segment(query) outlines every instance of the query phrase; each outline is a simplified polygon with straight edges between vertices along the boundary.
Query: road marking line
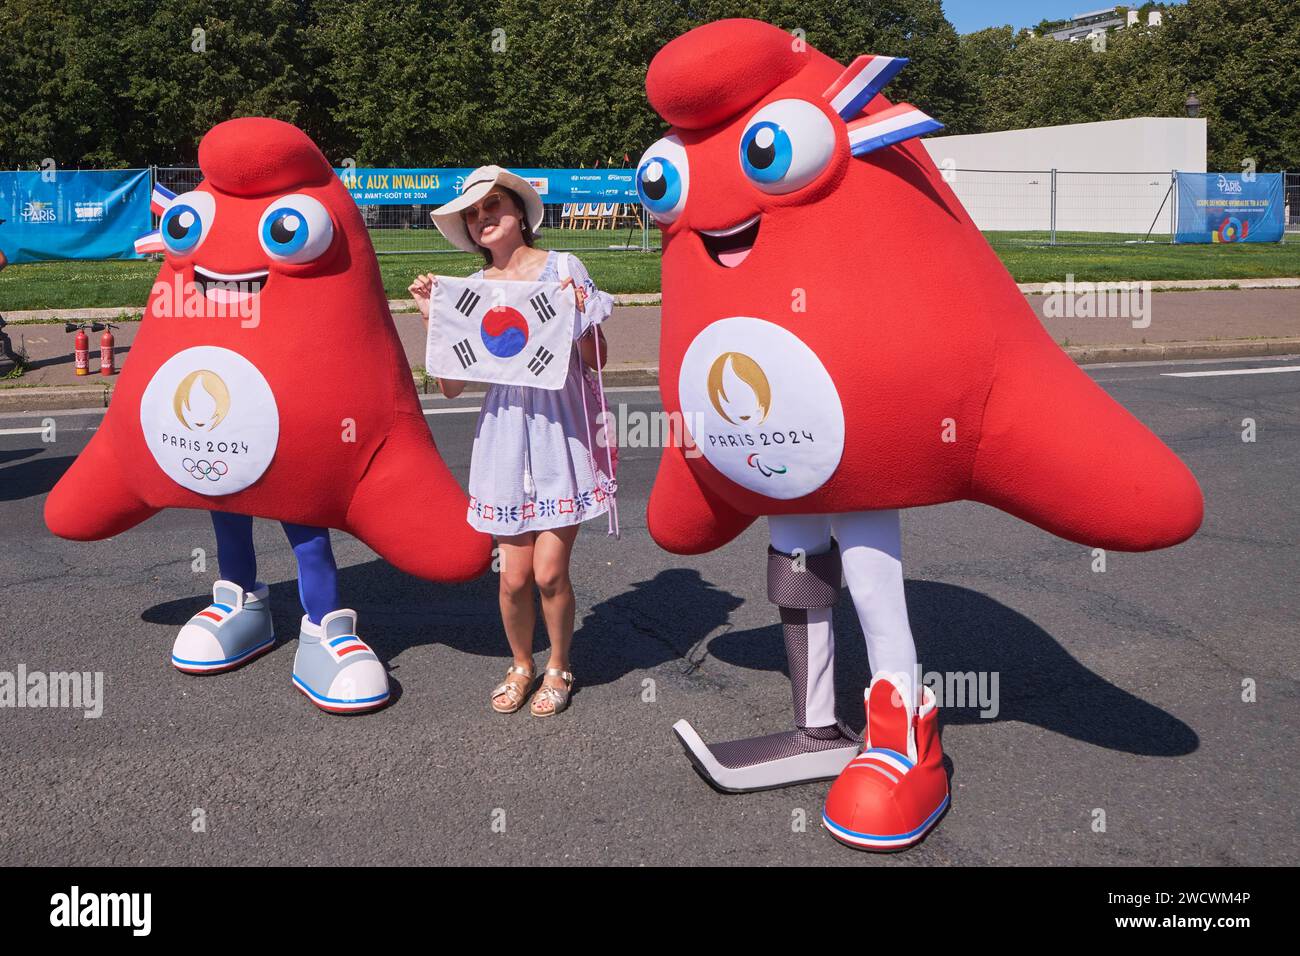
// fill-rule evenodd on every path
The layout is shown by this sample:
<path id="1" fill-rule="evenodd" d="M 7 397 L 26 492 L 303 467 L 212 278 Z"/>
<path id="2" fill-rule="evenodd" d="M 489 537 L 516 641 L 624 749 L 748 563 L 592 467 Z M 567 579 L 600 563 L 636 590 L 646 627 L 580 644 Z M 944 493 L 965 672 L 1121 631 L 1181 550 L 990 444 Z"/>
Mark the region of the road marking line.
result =
<path id="1" fill-rule="evenodd" d="M 1206 377 L 1259 374 L 1290 372 L 1300 371 L 1300 366 L 1285 366 L 1281 367 L 1250 368 L 1244 369 L 1165 373 L 1160 373 L 1166 377 Z"/>
<path id="2" fill-rule="evenodd" d="M 26 428 L 0 429 L 0 436 L 40 434 L 47 430 L 42 427 Z"/>

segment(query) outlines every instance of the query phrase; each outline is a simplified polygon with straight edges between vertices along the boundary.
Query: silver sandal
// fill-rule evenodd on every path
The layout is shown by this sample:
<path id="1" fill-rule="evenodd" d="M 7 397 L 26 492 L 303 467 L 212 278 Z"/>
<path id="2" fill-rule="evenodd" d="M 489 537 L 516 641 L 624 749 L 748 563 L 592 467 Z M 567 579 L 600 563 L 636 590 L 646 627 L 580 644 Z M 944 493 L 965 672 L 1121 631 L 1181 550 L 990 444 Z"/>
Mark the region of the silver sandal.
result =
<path id="1" fill-rule="evenodd" d="M 536 673 L 530 668 L 524 668 L 518 665 L 513 665 L 508 668 L 505 680 L 494 689 L 490 695 L 491 708 L 496 712 L 503 714 L 512 714 L 521 708 L 531 689 Z M 526 682 L 510 681 L 511 675 L 519 675 L 526 678 Z M 498 706 L 497 697 L 506 697 L 508 702 L 505 707 Z"/>
<path id="2" fill-rule="evenodd" d="M 573 673 L 557 668 L 547 668 L 544 675 L 558 677 L 568 686 L 561 688 L 543 684 L 534 695 L 530 708 L 531 714 L 535 717 L 547 717 L 559 713 L 568 707 L 575 679 Z M 552 707 L 547 710 L 539 710 L 537 705 L 541 701 L 549 701 Z"/>

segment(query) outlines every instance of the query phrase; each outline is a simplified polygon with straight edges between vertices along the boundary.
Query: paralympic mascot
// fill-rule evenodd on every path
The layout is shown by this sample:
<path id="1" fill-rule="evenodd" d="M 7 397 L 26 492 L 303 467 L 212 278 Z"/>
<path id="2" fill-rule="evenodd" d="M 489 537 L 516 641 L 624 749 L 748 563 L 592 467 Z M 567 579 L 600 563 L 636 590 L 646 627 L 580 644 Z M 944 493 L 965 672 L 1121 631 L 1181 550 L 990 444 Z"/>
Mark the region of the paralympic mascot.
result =
<path id="1" fill-rule="evenodd" d="M 760 516 L 768 517 L 767 589 L 783 621 L 796 729 L 757 738 L 707 745 L 684 719 L 673 728 L 697 769 L 719 789 L 739 792 L 832 778 L 822 823 L 840 842 L 872 850 L 901 849 L 923 838 L 950 803 L 933 692 L 917 685 L 917 656 L 905 604 L 898 509 L 966 499 L 994 506 L 1068 540 L 1131 552 L 1172 546 L 1194 534 L 1202 518 L 1202 496 L 1193 475 L 1165 445 L 1081 372 L 1051 339 L 916 138 L 941 125 L 909 104 L 891 104 L 879 92 L 907 61 L 862 55 L 847 68 L 775 27 L 747 19 L 701 25 L 666 45 L 651 62 L 646 83 L 649 102 L 672 128 L 642 156 L 636 176 L 640 199 L 662 228 L 664 249 L 660 386 L 666 411 L 680 414 L 698 451 L 666 448 L 648 506 L 648 530 L 659 545 L 678 555 L 708 552 L 730 542 Z M 861 747 L 834 712 L 832 614 L 844 577 L 865 635 L 873 677 L 865 692 L 866 725 Z"/>
<path id="2" fill-rule="evenodd" d="M 204 179 L 195 190 L 177 196 L 155 187 L 154 205 L 160 229 L 137 242 L 137 250 L 163 252 L 163 266 L 103 424 L 47 498 L 44 520 L 54 534 L 78 541 L 116 536 L 167 507 L 210 510 L 221 569 L 210 606 L 194 615 L 175 638 L 171 662 L 187 674 L 227 672 L 270 650 L 275 645 L 268 587 L 257 580 L 252 517 L 279 519 L 295 553 L 303 614 L 292 681 L 314 704 L 331 713 L 377 710 L 390 699 L 385 667 L 357 633 L 356 613 L 339 605 L 329 527 L 352 533 L 400 569 L 425 578 L 449 582 L 470 579 L 487 569 L 491 540 L 465 524 L 466 499 L 432 442 L 386 300 L 373 248 L 357 206 L 311 138 L 292 125 L 266 118 L 242 118 L 218 124 L 202 139 L 198 156 Z"/>

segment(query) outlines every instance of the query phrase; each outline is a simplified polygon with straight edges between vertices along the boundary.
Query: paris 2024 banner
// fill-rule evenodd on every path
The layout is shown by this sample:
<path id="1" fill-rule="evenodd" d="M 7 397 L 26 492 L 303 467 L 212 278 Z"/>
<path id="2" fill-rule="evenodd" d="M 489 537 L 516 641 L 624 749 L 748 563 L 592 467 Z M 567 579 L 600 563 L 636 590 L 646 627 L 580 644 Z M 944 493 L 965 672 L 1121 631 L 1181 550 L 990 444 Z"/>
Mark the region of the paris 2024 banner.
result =
<path id="1" fill-rule="evenodd" d="M 1176 242 L 1183 243 L 1281 242 L 1284 234 L 1284 174 L 1178 173 L 1178 213 Z"/>

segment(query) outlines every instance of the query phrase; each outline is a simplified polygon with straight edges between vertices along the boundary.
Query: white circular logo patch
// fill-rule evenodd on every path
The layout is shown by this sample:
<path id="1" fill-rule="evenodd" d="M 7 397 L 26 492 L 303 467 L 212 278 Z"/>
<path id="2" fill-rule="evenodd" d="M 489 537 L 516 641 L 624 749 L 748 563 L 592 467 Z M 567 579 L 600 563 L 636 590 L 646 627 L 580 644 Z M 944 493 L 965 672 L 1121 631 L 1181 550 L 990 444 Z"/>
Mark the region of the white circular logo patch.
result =
<path id="1" fill-rule="evenodd" d="M 268 383 L 255 366 L 235 351 L 209 345 L 185 349 L 160 366 L 143 393 L 140 411 L 141 424 L 146 443 L 162 471 L 181 486 L 204 495 L 221 496 L 241 491 L 257 481 L 269 466 L 278 444 L 278 409 Z"/>
<path id="2" fill-rule="evenodd" d="M 816 354 L 794 334 L 773 323 L 752 317 L 730 317 L 710 324 L 692 341 L 683 360 L 679 380 L 679 393 L 686 426 L 704 457 L 725 476 L 747 489 L 776 499 L 792 499 L 811 493 L 824 484 L 840 463 L 845 433 L 843 410 L 835 385 Z"/>

